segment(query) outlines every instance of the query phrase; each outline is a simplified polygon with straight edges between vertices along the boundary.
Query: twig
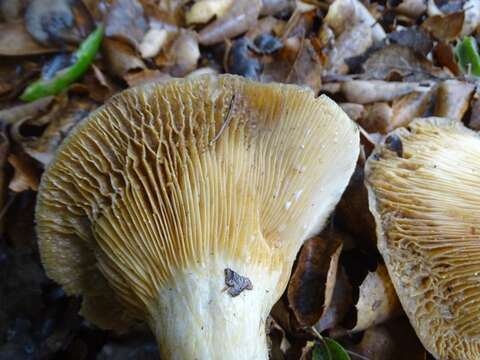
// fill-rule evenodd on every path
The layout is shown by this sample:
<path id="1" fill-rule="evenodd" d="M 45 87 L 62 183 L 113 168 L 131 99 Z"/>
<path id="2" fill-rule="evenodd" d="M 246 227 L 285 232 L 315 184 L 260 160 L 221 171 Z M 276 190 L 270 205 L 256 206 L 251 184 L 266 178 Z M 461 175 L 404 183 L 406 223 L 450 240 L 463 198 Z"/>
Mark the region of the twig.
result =
<path id="1" fill-rule="evenodd" d="M 237 95 L 234 94 L 231 99 L 229 105 L 225 119 L 219 131 L 215 136 L 209 143 L 210 146 L 214 144 L 220 137 L 221 135 L 228 126 L 231 121 L 231 114 L 235 97 Z"/>

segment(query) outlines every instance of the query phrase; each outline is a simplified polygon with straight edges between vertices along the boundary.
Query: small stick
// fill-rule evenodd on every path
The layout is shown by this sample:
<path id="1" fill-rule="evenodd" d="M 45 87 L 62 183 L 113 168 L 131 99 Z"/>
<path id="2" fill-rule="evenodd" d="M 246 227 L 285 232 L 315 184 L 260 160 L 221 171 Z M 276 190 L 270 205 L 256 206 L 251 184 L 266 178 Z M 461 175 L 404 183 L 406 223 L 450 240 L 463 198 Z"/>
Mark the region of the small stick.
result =
<path id="1" fill-rule="evenodd" d="M 210 146 L 214 144 L 216 142 L 227 127 L 231 121 L 231 116 L 233 105 L 235 98 L 235 93 L 231 98 L 225 119 L 219 131 L 215 136 L 209 143 Z"/>

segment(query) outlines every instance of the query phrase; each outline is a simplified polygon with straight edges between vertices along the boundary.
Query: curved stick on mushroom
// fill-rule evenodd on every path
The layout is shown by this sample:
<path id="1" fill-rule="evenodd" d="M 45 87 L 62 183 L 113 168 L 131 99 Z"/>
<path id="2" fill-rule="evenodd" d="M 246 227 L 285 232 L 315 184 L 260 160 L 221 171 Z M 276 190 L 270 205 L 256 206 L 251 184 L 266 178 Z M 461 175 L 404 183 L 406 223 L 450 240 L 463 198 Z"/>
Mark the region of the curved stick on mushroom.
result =
<path id="1" fill-rule="evenodd" d="M 118 95 L 84 121 L 64 143 L 42 180 L 36 212 L 37 230 L 42 260 L 49 276 L 61 284 L 68 294 L 83 294 L 82 314 L 101 327 L 124 330 L 135 320 L 147 321 L 158 340 L 162 359 L 268 359 L 265 331 L 265 321 L 272 307 L 285 289 L 295 257 L 304 240 L 321 229 L 328 215 L 341 196 L 353 171 L 359 151 L 359 134 L 355 125 L 335 103 L 326 97 L 315 98 L 313 92 L 290 85 L 260 84 L 234 76 L 202 77 L 132 88 Z"/>
<path id="2" fill-rule="evenodd" d="M 370 208 L 376 220 L 378 245 L 401 303 L 423 345 L 438 359 L 453 359 L 472 360 L 480 358 L 480 323 L 478 319 L 480 311 L 480 225 L 480 196 L 478 189 L 480 182 L 480 136 L 457 121 L 440 118 L 414 120 L 408 127 L 394 130 L 368 159 L 366 166 L 366 184 L 368 188 Z"/>

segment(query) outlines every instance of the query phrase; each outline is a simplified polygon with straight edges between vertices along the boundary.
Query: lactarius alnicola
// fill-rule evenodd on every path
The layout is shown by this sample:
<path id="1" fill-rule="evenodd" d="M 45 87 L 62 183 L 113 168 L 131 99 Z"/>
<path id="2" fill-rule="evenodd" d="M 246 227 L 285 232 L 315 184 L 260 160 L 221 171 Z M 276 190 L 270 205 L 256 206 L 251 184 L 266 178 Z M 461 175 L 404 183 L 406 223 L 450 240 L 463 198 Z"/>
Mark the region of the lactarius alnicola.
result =
<path id="1" fill-rule="evenodd" d="M 325 97 L 315 98 L 311 91 L 288 85 L 264 85 L 231 76 L 207 77 L 190 80 L 174 80 L 163 85 L 156 84 L 128 90 L 116 96 L 79 126 L 61 147 L 42 180 L 36 212 L 37 228 L 42 259 L 48 275 L 62 285 L 68 293 L 83 295 L 82 314 L 100 327 L 123 329 L 136 320 L 146 321 L 157 336 L 162 359 L 266 359 L 268 355 L 264 325 L 268 313 L 285 288 L 297 251 L 305 239 L 320 229 L 346 186 L 355 164 L 359 149 L 359 136 L 355 126 L 336 104 Z"/>
<path id="2" fill-rule="evenodd" d="M 378 245 L 404 309 L 424 346 L 439 360 L 480 360 L 480 136 L 456 121 L 438 118 L 418 119 L 405 128 L 398 129 L 391 133 L 369 158 L 366 169 L 366 181 L 369 192 L 370 208 L 376 220 Z"/>

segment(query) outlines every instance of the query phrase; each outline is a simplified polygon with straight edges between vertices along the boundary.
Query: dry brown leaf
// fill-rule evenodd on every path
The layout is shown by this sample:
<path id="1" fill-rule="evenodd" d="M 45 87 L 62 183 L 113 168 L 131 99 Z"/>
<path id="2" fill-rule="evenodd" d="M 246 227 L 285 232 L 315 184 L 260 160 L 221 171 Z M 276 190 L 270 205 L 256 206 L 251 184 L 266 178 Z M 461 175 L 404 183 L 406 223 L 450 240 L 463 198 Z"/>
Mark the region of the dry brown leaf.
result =
<path id="1" fill-rule="evenodd" d="M 360 119 L 361 119 L 363 115 L 365 110 L 364 106 L 360 104 L 350 103 L 339 103 L 339 105 L 342 109 L 352 120 L 356 122 Z"/>
<path id="2" fill-rule="evenodd" d="M 424 360 L 428 358 L 425 350 L 419 341 L 406 318 L 402 317 L 384 324 L 366 330 L 360 343 L 359 344 L 348 347 L 352 352 L 365 357 L 370 360 Z"/>
<path id="3" fill-rule="evenodd" d="M 293 10 L 295 6 L 295 1 L 293 0 L 262 0 L 262 7 L 260 13 L 263 16 L 274 15 L 280 12 L 284 11 Z"/>
<path id="4" fill-rule="evenodd" d="M 470 100 L 475 89 L 475 85 L 471 83 L 455 80 L 446 80 L 439 85 L 436 96 L 435 107 L 433 114 L 435 116 L 448 118 L 461 121 L 468 109 L 470 104 Z"/>
<path id="5" fill-rule="evenodd" d="M 374 219 L 369 210 L 367 189 L 364 184 L 364 173 L 363 162 L 359 160 L 349 183 L 337 206 L 335 216 L 340 226 L 354 236 L 357 241 L 361 242 L 362 246 L 371 249 L 376 249 L 376 228 Z"/>
<path id="6" fill-rule="evenodd" d="M 434 47 L 433 51 L 433 55 L 436 61 L 439 66 L 447 68 L 453 75 L 457 76 L 462 73 L 455 59 L 454 52 L 452 46 L 446 43 L 442 42 L 438 42 L 436 46 Z"/>
<path id="7" fill-rule="evenodd" d="M 392 44 L 372 53 L 362 66 L 364 70 L 364 78 L 381 80 L 392 79 L 399 80 L 399 78 L 405 81 L 420 81 L 447 76 L 441 69 L 435 68 L 431 62 L 421 55 L 414 52 L 411 48 L 395 44 Z"/>
<path id="8" fill-rule="evenodd" d="M 347 101 L 350 102 L 362 104 L 366 104 L 375 102 L 390 101 L 400 96 L 416 91 L 422 90 L 418 83 L 412 82 L 389 82 L 378 80 L 352 80 L 350 81 L 346 81 L 342 83 L 341 90 Z"/>
<path id="9" fill-rule="evenodd" d="M 109 8 L 105 22 L 105 36 L 110 38 L 123 39 L 127 41 L 132 46 L 136 48 L 141 42 L 147 30 L 147 23 L 144 16 L 144 12 L 142 4 L 136 0 L 114 0 Z"/>
<path id="10" fill-rule="evenodd" d="M 398 30 L 388 34 L 388 37 L 392 43 L 396 44 L 413 49 L 416 52 L 425 56 L 432 50 L 433 46 L 433 42 L 428 33 L 421 28 L 415 27 L 417 26 L 414 26 L 399 30 Z"/>
<path id="11" fill-rule="evenodd" d="M 447 42 L 453 41 L 460 36 L 464 22 L 465 15 L 463 11 L 459 11 L 445 16 L 439 15 L 432 16 L 428 18 L 423 22 L 422 27 L 431 33 L 433 37 L 440 41 Z"/>
<path id="12" fill-rule="evenodd" d="M 369 272 L 367 276 L 362 283 L 359 289 L 359 299 L 355 306 L 356 310 L 356 323 L 350 332 L 358 332 L 380 324 L 388 320 L 397 316 L 402 313 L 402 309 L 394 288 L 384 264 L 379 264 L 375 272 Z"/>
<path id="13" fill-rule="evenodd" d="M 201 30 L 198 35 L 199 37 L 199 43 L 203 45 L 212 45 L 237 36 L 245 32 L 254 26 L 257 21 L 262 4 L 261 0 L 236 0 L 224 15 L 224 16 L 216 20 Z"/>
<path id="14" fill-rule="evenodd" d="M 9 189 L 15 192 L 20 192 L 25 191 L 31 189 L 37 192 L 40 179 L 40 174 L 36 166 L 34 161 L 23 153 L 19 154 L 11 153 L 8 157 L 8 162 L 14 169 L 14 175 L 12 179 L 9 184 Z"/>
<path id="15" fill-rule="evenodd" d="M 197 63 L 200 57 L 200 50 L 196 34 L 194 32 L 185 30 L 180 32 L 176 39 L 174 41 L 169 51 L 169 57 L 171 58 L 174 65 L 169 69 L 170 74 L 175 77 L 183 77 L 197 67 Z"/>
<path id="16" fill-rule="evenodd" d="M 309 39 L 304 39 L 295 60 L 284 82 L 304 86 L 308 86 L 316 93 L 318 93 L 321 87 L 321 79 L 322 65 L 319 57 Z"/>
<path id="17" fill-rule="evenodd" d="M 357 122 L 368 132 L 371 133 L 377 133 L 386 134 L 388 130 L 391 119 L 393 115 L 393 111 L 391 107 L 388 103 L 382 102 L 379 102 L 366 106 L 366 110 L 363 117 Z"/>
<path id="18" fill-rule="evenodd" d="M 133 72 L 125 74 L 124 78 L 127 83 L 130 87 L 146 84 L 152 82 L 163 82 L 171 79 L 171 76 L 167 73 L 157 70 L 143 69 L 140 71 Z"/>
<path id="19" fill-rule="evenodd" d="M 130 71 L 146 68 L 145 67 L 144 63 L 130 46 L 120 41 L 112 39 L 105 38 L 103 42 L 104 53 L 108 64 L 109 71 L 114 75 L 122 78 Z"/>
<path id="20" fill-rule="evenodd" d="M 404 15 L 413 19 L 419 18 L 427 9 L 426 4 L 424 0 L 401 0 L 399 4 L 395 8 L 395 12 L 399 14 Z"/>
<path id="21" fill-rule="evenodd" d="M 330 6 L 324 21 L 333 29 L 337 36 L 344 32 L 348 28 L 360 23 L 362 23 L 372 28 L 372 37 L 375 42 L 382 41 L 386 36 L 385 32 L 381 26 L 373 16 L 369 12 L 365 6 L 359 0 L 335 0 Z"/>
<path id="22" fill-rule="evenodd" d="M 0 122 L 5 125 L 12 124 L 23 121 L 23 120 L 37 117 L 40 114 L 46 111 L 54 99 L 55 99 L 52 95 L 47 97 L 41 98 L 33 102 L 29 103 L 25 103 L 6 109 L 0 110 Z"/>
<path id="23" fill-rule="evenodd" d="M 300 251 L 295 269 L 291 277 L 287 290 L 289 305 L 300 325 L 305 326 L 313 326 L 320 318 L 323 312 L 327 310 L 330 304 L 334 289 L 339 257 L 342 247 L 342 242 L 338 234 L 328 231 L 324 231 L 320 236 L 307 240 Z"/>
<path id="24" fill-rule="evenodd" d="M 474 94 L 472 99 L 471 110 L 471 115 L 468 124 L 469 127 L 475 130 L 480 130 L 480 94 L 478 93 L 478 89 L 477 89 Z"/>
<path id="25" fill-rule="evenodd" d="M 338 327 L 343 321 L 349 310 L 353 304 L 353 299 L 352 288 L 344 269 L 340 266 L 338 270 L 332 297 L 330 305 L 322 315 L 319 321 L 315 326 L 315 329 L 320 332 Z"/>
<path id="26" fill-rule="evenodd" d="M 57 148 L 72 128 L 92 111 L 97 105 L 91 101 L 73 98 L 68 101 L 66 97 L 57 97 L 58 101 L 50 110 L 46 115 L 32 119 L 15 123 L 10 130 L 10 133 L 15 142 L 21 146 L 24 152 L 45 166 L 51 161 Z M 24 136 L 23 133 L 34 133 L 39 135 L 31 136 Z"/>
<path id="27" fill-rule="evenodd" d="M 58 51 L 58 48 L 43 46 L 36 42 L 26 29 L 24 21 L 16 21 L 14 22 L 0 23 L 0 56 L 18 56 L 33 55 L 46 54 Z"/>
<path id="28" fill-rule="evenodd" d="M 429 107 L 433 99 L 436 90 L 435 88 L 427 92 L 415 92 L 405 95 L 394 100 L 392 105 L 393 113 L 390 123 L 386 131 L 389 132 L 396 128 L 405 126 L 412 121 L 415 117 L 423 116 Z"/>
<path id="29" fill-rule="evenodd" d="M 326 70 L 328 74 L 347 74 L 349 71 L 349 67 L 346 62 L 347 59 L 363 54 L 373 43 L 371 27 L 363 23 L 360 23 L 350 28 L 345 30 L 337 39 L 329 54 L 327 66 Z"/>

